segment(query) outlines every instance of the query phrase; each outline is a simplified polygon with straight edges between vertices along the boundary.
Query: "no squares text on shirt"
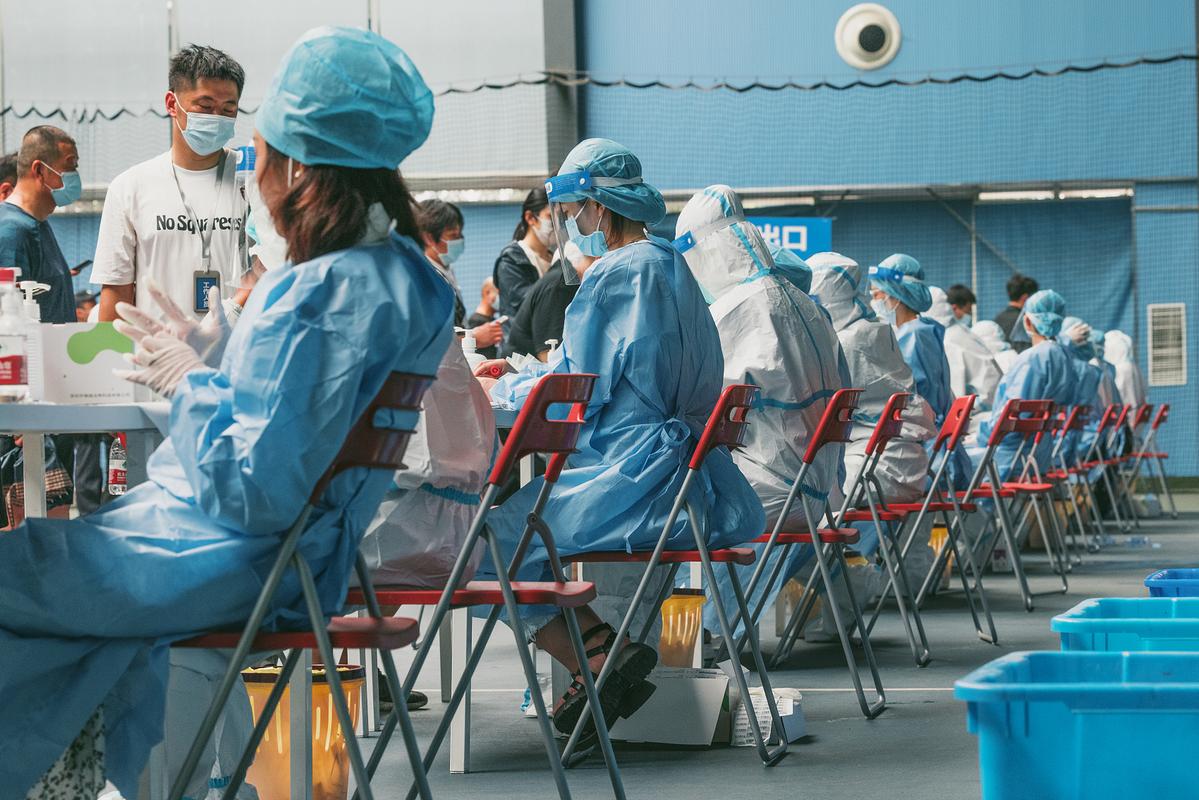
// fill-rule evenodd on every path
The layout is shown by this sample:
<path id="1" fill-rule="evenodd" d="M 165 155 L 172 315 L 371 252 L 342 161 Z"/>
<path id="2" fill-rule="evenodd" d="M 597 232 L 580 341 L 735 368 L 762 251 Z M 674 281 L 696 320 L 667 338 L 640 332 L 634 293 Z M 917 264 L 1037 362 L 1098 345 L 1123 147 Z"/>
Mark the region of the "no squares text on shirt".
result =
<path id="1" fill-rule="evenodd" d="M 186 214 L 172 215 L 158 214 L 156 218 L 156 231 L 186 231 L 193 234 L 197 233 L 196 222 Z M 211 224 L 213 230 L 238 231 L 242 229 L 243 221 L 242 217 L 225 216 L 199 220 L 200 230 L 207 230 Z"/>

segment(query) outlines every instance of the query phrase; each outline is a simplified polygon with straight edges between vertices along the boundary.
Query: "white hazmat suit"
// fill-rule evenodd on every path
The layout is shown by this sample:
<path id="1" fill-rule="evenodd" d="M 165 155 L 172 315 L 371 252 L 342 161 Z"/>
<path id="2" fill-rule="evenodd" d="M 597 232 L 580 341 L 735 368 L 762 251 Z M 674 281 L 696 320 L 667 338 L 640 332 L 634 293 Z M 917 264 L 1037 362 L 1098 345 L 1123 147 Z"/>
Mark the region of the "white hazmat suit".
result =
<path id="1" fill-rule="evenodd" d="M 1147 402 L 1147 390 L 1144 376 L 1135 360 L 1132 341 L 1126 333 L 1118 330 L 1106 331 L 1104 342 L 1104 359 L 1115 367 L 1115 378 L 1116 388 L 1123 403 L 1138 407 Z"/>
<path id="2" fill-rule="evenodd" d="M 422 405 L 422 412 L 403 459 L 407 469 L 396 472 L 392 484 L 359 545 L 376 584 L 396 584 L 417 588 L 443 588 L 480 504 L 479 496 L 489 470 L 496 441 L 494 417 L 486 394 L 470 369 L 456 336 L 450 343 Z M 474 559 L 463 580 L 472 578 L 483 549 L 476 548 Z"/>
<path id="3" fill-rule="evenodd" d="M 803 455 L 833 394 L 844 386 L 838 340 L 832 327 L 815 302 L 796 285 L 787 269 L 777 267 L 757 228 L 744 221 L 740 199 L 729 187 L 716 185 L 695 194 L 678 217 L 676 246 L 683 250 L 688 266 L 711 302 L 710 309 L 719 334 L 724 357 L 724 384 L 755 384 L 761 390 L 752 414 L 744 448 L 733 453 L 734 461 L 760 498 L 766 513 L 768 530 L 773 528 L 802 465 Z M 841 446 L 827 445 L 815 459 L 802 487 L 815 512 L 823 512 L 826 503 L 840 505 Z M 793 575 L 811 557 L 810 547 L 792 547 L 782 574 Z M 787 515 L 786 526 L 789 531 L 806 531 L 804 505 L 798 498 Z M 753 605 L 762 595 L 761 586 L 750 599 Z M 780 587 L 776 585 L 765 601 L 769 604 Z M 754 570 L 740 569 L 744 582 Z M 729 586 L 723 596 L 730 601 L 734 594 Z"/>
<path id="4" fill-rule="evenodd" d="M 944 291 L 937 287 L 930 287 L 933 304 L 925 314 L 941 324 L 945 328 L 944 347 L 950 370 L 950 385 L 954 395 L 960 397 L 971 394 L 977 395 L 975 410 L 989 410 L 992 406 L 996 390 L 1003 373 L 987 344 L 968 327 L 956 319 Z"/>
<path id="5" fill-rule="evenodd" d="M 897 392 L 912 394 L 905 414 L 901 437 L 890 442 L 877 465 L 876 472 L 886 502 L 915 502 L 923 498 L 928 482 L 929 459 L 924 443 L 936 435 L 934 411 L 917 392 L 914 377 L 900 350 L 894 329 L 875 315 L 870 306 L 870 291 L 867 269 L 842 254 L 826 252 L 810 256 L 806 261 L 813 270 L 812 294 L 830 314 L 848 364 L 851 386 L 863 389 L 849 444 L 845 448 L 846 480 L 852 480 L 866 458 L 865 449 L 889 398 Z M 918 531 L 905 563 L 905 569 L 913 581 L 921 579 L 932 559 L 932 552 L 925 544 L 932 523 L 928 520 L 923 531 Z M 876 535 L 872 525 L 858 524 L 862 539 L 858 546 L 864 553 L 872 553 L 877 546 Z"/>
<path id="6" fill-rule="evenodd" d="M 970 330 L 978 337 L 989 350 L 1001 371 L 1006 374 L 1015 361 L 1018 355 L 1007 340 L 1001 327 L 992 320 L 982 320 L 974 323 Z"/>

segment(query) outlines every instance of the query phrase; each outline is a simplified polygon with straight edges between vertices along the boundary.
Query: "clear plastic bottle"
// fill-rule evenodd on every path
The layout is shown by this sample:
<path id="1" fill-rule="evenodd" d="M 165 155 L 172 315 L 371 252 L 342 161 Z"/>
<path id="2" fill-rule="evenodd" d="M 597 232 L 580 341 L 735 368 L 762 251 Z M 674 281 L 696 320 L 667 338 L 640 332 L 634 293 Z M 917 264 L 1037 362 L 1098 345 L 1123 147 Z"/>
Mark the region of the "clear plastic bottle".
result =
<path id="1" fill-rule="evenodd" d="M 107 490 L 110 495 L 122 495 L 126 492 L 127 480 L 126 464 L 127 462 L 126 437 L 125 433 L 118 433 L 111 445 L 108 460 L 108 471 Z"/>
<path id="2" fill-rule="evenodd" d="M 462 348 L 468 365 L 472 373 L 483 363 L 487 360 L 485 356 L 477 352 L 477 341 L 468 329 L 463 337 Z"/>
<path id="3" fill-rule="evenodd" d="M 16 269 L 0 269 L 0 403 L 27 402 L 30 398 L 26 355 L 27 343 L 27 325 L 25 319 L 22 299 L 16 288 Z"/>

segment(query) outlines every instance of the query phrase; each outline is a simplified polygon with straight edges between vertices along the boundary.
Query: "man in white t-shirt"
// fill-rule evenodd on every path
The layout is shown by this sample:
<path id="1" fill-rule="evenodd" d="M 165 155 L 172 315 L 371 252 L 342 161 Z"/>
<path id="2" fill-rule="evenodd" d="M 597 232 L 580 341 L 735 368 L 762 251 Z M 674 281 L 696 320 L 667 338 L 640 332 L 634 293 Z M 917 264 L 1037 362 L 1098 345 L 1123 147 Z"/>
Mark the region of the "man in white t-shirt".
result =
<path id="1" fill-rule="evenodd" d="M 247 204 L 235 181 L 236 154 L 224 147 L 232 139 L 244 77 L 243 67 L 223 52 L 207 46 L 189 45 L 171 59 L 165 105 L 171 124 L 171 150 L 132 167 L 116 177 L 110 185 L 102 213 L 91 281 L 102 284 L 99 319 L 105 321 L 115 320 L 117 301 L 130 302 L 157 316 L 159 310 L 149 295 L 147 281 L 156 282 L 175 303 L 201 317 L 207 312 L 207 288 L 219 282 L 222 298 L 244 301 L 242 289 L 246 241 L 244 230 Z"/>
<path id="2" fill-rule="evenodd" d="M 111 182 L 103 209 L 91 281 L 102 285 L 99 308 L 100 321 L 115 320 L 117 302 L 130 302 L 156 317 L 162 312 L 149 292 L 148 282 L 154 282 L 180 307 L 195 312 L 198 319 L 207 313 L 207 289 L 219 282 L 222 298 L 243 301 L 249 290 L 241 291 L 244 261 L 246 202 L 235 182 L 236 154 L 224 148 L 232 137 L 245 75 L 240 65 L 223 52 L 210 47 L 189 45 L 171 59 L 165 103 L 172 127 L 171 150 L 126 170 Z M 162 753 L 169 781 L 178 771 L 227 664 L 227 655 L 213 650 L 172 650 Z M 218 732 L 187 784 L 187 796 L 205 796 L 215 769 L 221 779 L 229 777 L 253 726 L 246 694 L 236 691 L 226 706 Z M 246 787 L 238 797 L 255 797 L 253 788 Z"/>

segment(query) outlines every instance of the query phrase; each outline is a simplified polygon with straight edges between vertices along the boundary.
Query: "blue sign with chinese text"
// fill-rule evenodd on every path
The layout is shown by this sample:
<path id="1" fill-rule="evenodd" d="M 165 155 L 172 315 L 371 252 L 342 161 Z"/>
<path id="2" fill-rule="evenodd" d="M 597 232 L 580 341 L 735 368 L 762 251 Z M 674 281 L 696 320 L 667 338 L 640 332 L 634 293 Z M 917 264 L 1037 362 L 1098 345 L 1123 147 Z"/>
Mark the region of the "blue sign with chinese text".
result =
<path id="1" fill-rule="evenodd" d="M 759 229 L 768 245 L 789 250 L 801 257 L 806 257 L 815 253 L 832 250 L 831 229 L 832 217 L 787 217 L 753 216 L 745 218 Z"/>

